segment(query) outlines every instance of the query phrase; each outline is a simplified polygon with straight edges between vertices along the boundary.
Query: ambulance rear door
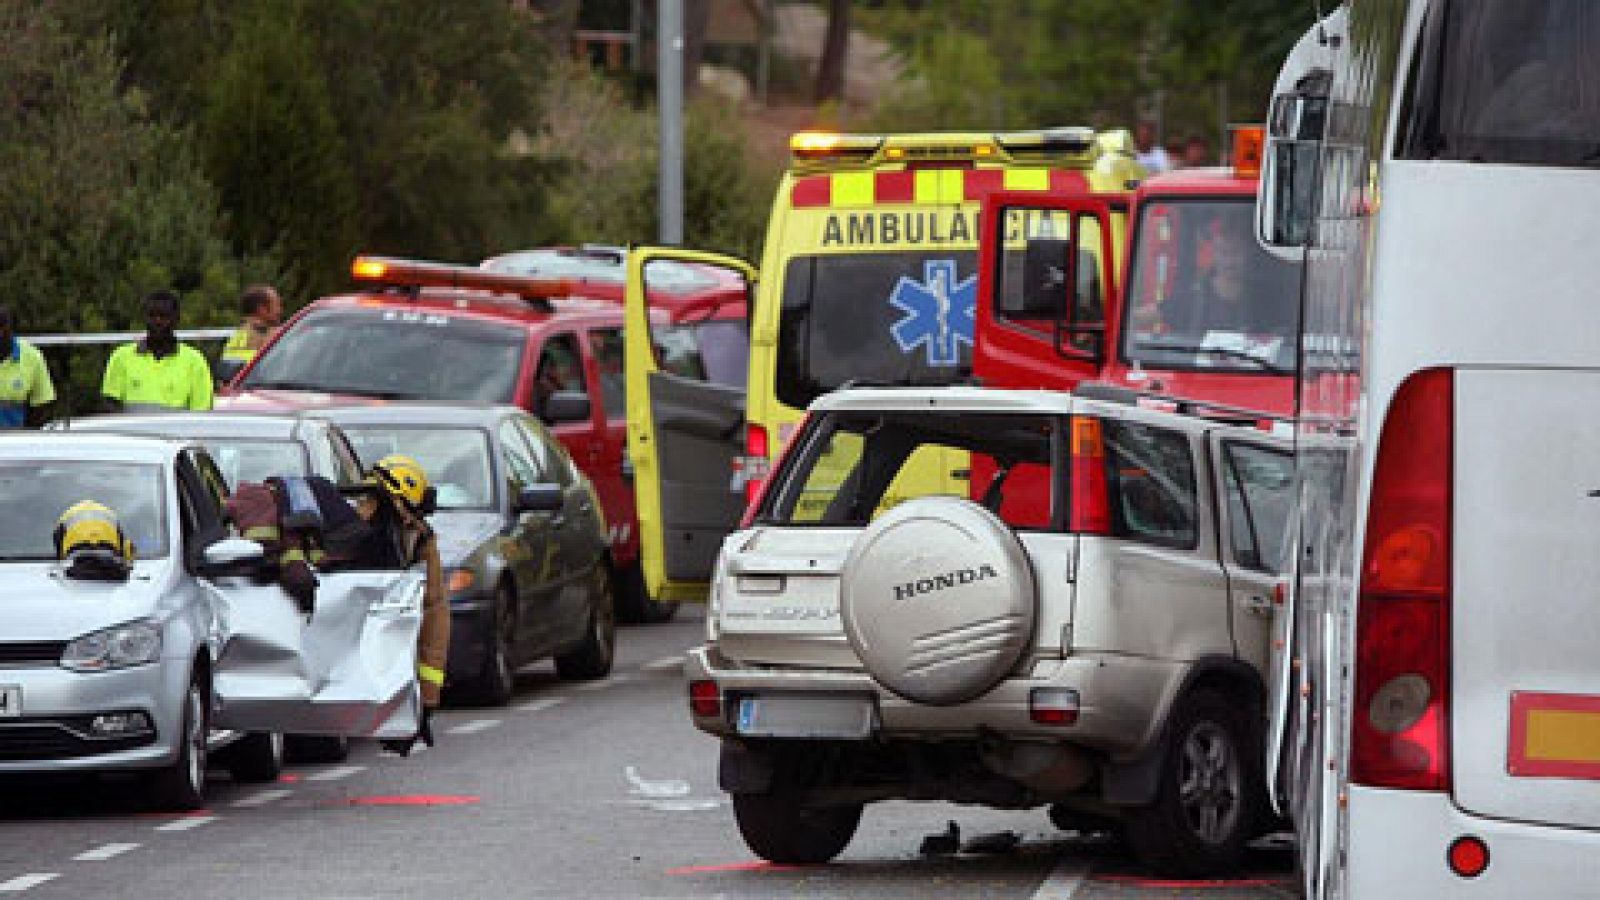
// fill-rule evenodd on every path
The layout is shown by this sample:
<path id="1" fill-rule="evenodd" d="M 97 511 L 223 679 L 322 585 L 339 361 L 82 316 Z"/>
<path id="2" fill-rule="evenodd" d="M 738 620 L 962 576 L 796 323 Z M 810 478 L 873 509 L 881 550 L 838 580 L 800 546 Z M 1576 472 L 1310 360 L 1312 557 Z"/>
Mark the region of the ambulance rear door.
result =
<path id="1" fill-rule="evenodd" d="M 683 263 L 724 268 L 745 281 L 746 307 L 757 280 L 756 269 L 741 260 L 716 254 L 646 246 L 632 251 L 629 256 L 624 335 L 625 348 L 628 451 L 633 467 L 642 567 L 648 592 L 656 602 L 704 601 L 721 540 L 737 527 L 745 506 L 744 481 L 734 462 L 745 454 L 746 389 L 708 379 L 704 361 L 692 343 L 682 340 L 683 330 L 664 328 L 665 320 L 650 309 L 648 297 L 655 292 L 650 268 Z"/>

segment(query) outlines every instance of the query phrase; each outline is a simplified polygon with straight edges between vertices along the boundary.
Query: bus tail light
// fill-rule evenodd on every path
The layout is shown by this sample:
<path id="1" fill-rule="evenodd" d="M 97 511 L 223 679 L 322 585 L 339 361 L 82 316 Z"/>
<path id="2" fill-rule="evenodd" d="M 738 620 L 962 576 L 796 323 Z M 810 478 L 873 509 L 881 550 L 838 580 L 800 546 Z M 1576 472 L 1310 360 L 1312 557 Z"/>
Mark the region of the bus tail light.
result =
<path id="1" fill-rule="evenodd" d="M 1356 629 L 1355 710 L 1352 723 L 1351 780 L 1376 787 L 1444 791 L 1449 786 L 1449 631 L 1451 550 L 1450 537 L 1453 454 L 1453 371 L 1437 367 L 1412 374 L 1397 390 L 1380 435 L 1368 508 L 1370 512 L 1361 567 Z"/>
<path id="2" fill-rule="evenodd" d="M 1107 467 L 1101 421 L 1093 416 L 1072 416 L 1070 428 L 1070 470 L 1069 530 L 1076 534 L 1107 535 L 1111 533 L 1111 518 Z"/>

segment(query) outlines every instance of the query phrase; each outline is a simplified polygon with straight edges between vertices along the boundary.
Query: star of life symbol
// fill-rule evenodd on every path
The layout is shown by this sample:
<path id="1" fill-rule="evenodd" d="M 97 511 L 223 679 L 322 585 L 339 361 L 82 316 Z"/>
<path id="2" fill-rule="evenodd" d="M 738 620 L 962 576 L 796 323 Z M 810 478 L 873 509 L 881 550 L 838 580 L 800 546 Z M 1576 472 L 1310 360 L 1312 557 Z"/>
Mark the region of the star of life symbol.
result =
<path id="1" fill-rule="evenodd" d="M 972 345 L 975 325 L 976 274 L 958 282 L 956 262 L 950 259 L 924 261 L 924 282 L 920 283 L 902 275 L 888 299 L 890 304 L 904 312 L 905 316 L 891 327 L 892 336 L 903 353 L 909 353 L 924 344 L 928 365 L 936 367 L 954 367 L 960 362 L 959 344 Z"/>

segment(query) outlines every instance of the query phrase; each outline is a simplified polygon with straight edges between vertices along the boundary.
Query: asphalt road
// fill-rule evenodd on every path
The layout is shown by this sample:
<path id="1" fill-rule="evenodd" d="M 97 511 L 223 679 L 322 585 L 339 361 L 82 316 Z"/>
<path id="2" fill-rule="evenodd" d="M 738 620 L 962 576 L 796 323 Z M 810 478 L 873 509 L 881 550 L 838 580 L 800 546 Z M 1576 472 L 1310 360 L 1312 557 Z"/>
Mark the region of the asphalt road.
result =
<path id="1" fill-rule="evenodd" d="M 855 840 L 834 865 L 780 868 L 758 862 L 740 841 L 726 798 L 716 787 L 716 744 L 688 724 L 679 665 L 683 651 L 701 638 L 701 623 L 691 614 L 671 625 L 624 629 L 617 668 L 608 680 L 586 684 L 561 683 L 547 664 L 529 667 L 508 709 L 448 709 L 436 724 L 440 746 L 403 760 L 361 745 L 344 765 L 292 767 L 277 786 L 234 785 L 223 772 L 213 773 L 209 809 L 186 816 L 142 814 L 131 786 L 111 779 L 53 784 L 35 779 L 0 781 L 0 894 L 31 898 L 169 897 L 419 898 L 548 898 L 891 897 L 941 898 L 1264 897 L 1291 897 L 1288 849 L 1270 843 L 1252 852 L 1246 877 L 1234 882 L 1169 883 L 1150 880 L 1113 842 L 1063 833 L 1051 827 L 1043 812 L 1002 812 L 940 804 L 882 804 L 868 808 Z M 923 857 L 919 844 L 954 821 L 964 837 L 1011 831 L 1022 840 L 1011 853 Z"/>

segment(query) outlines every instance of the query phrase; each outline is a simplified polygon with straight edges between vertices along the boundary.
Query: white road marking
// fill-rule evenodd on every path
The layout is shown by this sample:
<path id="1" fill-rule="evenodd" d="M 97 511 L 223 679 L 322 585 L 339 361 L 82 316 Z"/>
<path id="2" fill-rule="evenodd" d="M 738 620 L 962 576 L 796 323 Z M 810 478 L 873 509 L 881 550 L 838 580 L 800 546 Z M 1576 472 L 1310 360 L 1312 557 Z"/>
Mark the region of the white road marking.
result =
<path id="1" fill-rule="evenodd" d="M 323 782 L 339 780 L 363 771 L 366 767 L 357 765 L 347 765 L 321 771 L 306 776 L 306 780 Z"/>
<path id="2" fill-rule="evenodd" d="M 0 892 L 11 893 L 21 893 L 58 877 L 60 873 L 32 873 L 16 877 L 4 882 L 0 882 Z"/>
<path id="3" fill-rule="evenodd" d="M 1033 896 L 1032 900 L 1070 900 L 1077 895 L 1090 873 L 1091 865 L 1082 861 L 1065 858 L 1047 876 Z"/>
<path id="4" fill-rule="evenodd" d="M 190 830 L 209 824 L 217 820 L 216 816 L 201 816 L 188 816 L 156 827 L 155 830 L 165 832 L 178 832 Z"/>
<path id="5" fill-rule="evenodd" d="M 677 670 L 681 669 L 684 661 L 683 657 L 675 656 L 656 660 L 642 666 L 642 670 L 654 672 L 661 671 Z"/>
<path id="6" fill-rule="evenodd" d="M 445 733 L 456 735 L 472 734 L 488 730 L 497 727 L 503 723 L 501 719 L 477 719 L 447 729 Z"/>
<path id="7" fill-rule="evenodd" d="M 638 679 L 638 675 L 634 673 L 623 673 L 599 680 L 584 683 L 577 686 L 576 690 L 589 692 L 603 689 L 608 687 L 627 683 Z"/>
<path id="8" fill-rule="evenodd" d="M 140 843 L 111 843 L 80 853 L 72 858 L 76 861 L 103 861 L 140 847 Z"/>
<path id="9" fill-rule="evenodd" d="M 289 796 L 293 792 L 287 789 L 273 789 L 262 791 L 234 802 L 232 806 L 240 808 L 247 808 L 258 807 L 271 803 Z"/>
<path id="10" fill-rule="evenodd" d="M 567 698 L 563 696 L 549 697 L 543 698 L 519 705 L 513 709 L 519 712 L 525 712 L 530 713 L 543 711 L 551 708 L 564 702 Z"/>

